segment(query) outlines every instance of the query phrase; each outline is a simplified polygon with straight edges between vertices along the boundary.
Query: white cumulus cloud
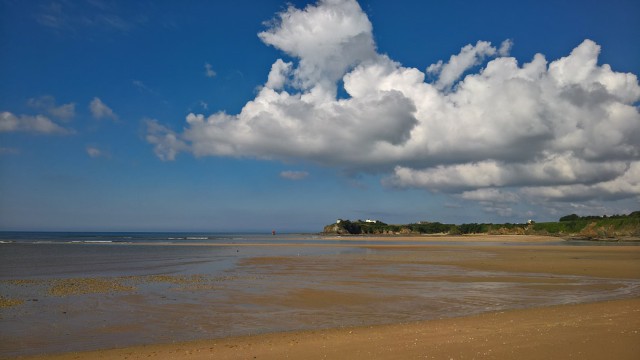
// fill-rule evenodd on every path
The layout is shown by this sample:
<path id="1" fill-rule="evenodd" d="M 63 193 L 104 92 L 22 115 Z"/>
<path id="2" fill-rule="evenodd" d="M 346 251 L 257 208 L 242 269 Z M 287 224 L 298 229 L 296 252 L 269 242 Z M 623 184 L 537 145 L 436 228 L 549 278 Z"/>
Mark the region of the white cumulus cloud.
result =
<path id="1" fill-rule="evenodd" d="M 341 78 L 349 68 L 363 61 L 375 58 L 376 54 L 372 33 L 372 25 L 356 1 L 327 0 L 319 2 L 317 6 L 309 5 L 303 10 L 297 9 L 292 6 L 280 14 L 269 29 L 258 34 L 265 44 L 271 45 L 298 59 L 298 65 L 294 70 L 294 84 L 301 89 L 310 89 L 315 88 L 317 92 L 326 91 L 335 96 L 335 82 Z"/>
<path id="2" fill-rule="evenodd" d="M 439 75 L 435 86 L 439 89 L 448 89 L 457 81 L 464 72 L 470 68 L 479 64 L 485 57 L 495 55 L 497 50 L 492 46 L 490 42 L 482 41 L 478 41 L 475 46 L 467 45 L 462 48 L 459 54 L 451 56 L 447 64 L 440 61 L 434 65 L 430 65 L 427 69 L 427 73 Z"/>
<path id="3" fill-rule="evenodd" d="M 170 160 L 174 160 L 178 152 L 186 150 L 187 146 L 183 141 L 179 139 L 178 135 L 166 127 L 158 123 L 158 121 L 154 119 L 146 119 L 145 122 L 147 130 L 146 140 L 155 146 L 154 149 L 155 154 L 163 161 Z"/>
<path id="4" fill-rule="evenodd" d="M 510 51 L 513 46 L 513 42 L 511 39 L 507 39 L 502 42 L 500 48 L 498 49 L 498 53 L 499 55 L 504 57 L 509 55 Z"/>
<path id="5" fill-rule="evenodd" d="M 484 202 L 491 203 L 497 202 L 498 203 L 512 203 L 516 202 L 520 199 L 519 195 L 515 193 L 494 188 L 483 188 L 479 189 L 470 191 L 466 191 L 460 194 L 460 198 L 467 200 L 471 200 Z"/>
<path id="6" fill-rule="evenodd" d="M 211 78 L 215 77 L 217 74 L 213 69 L 211 64 L 207 63 L 206 62 L 204 66 L 205 70 L 205 76 Z"/>
<path id="7" fill-rule="evenodd" d="M 86 149 L 87 155 L 92 158 L 110 158 L 111 156 L 109 152 L 101 149 L 97 146 L 93 145 L 87 145 L 85 149 Z"/>
<path id="8" fill-rule="evenodd" d="M 109 106 L 107 106 L 99 97 L 94 97 L 89 106 L 91 112 L 94 118 L 99 119 L 107 118 L 113 120 L 118 120 L 118 117 Z"/>
<path id="9" fill-rule="evenodd" d="M 305 171 L 296 171 L 290 170 L 288 171 L 282 171 L 280 174 L 281 177 L 285 179 L 292 180 L 302 180 L 308 177 L 309 173 Z"/>
<path id="10" fill-rule="evenodd" d="M 6 112 L 0 112 L 0 132 L 22 132 L 46 134 L 69 134 L 73 131 L 64 128 L 45 116 L 41 115 L 37 115 L 33 116 L 29 115 L 14 115 L 13 113 L 4 111 Z"/>
<path id="11" fill-rule="evenodd" d="M 61 105 L 57 105 L 54 97 L 49 95 L 45 95 L 37 98 L 30 98 L 27 103 L 30 107 L 47 112 L 50 115 L 54 117 L 63 121 L 70 121 L 75 115 L 75 103 L 70 103 Z"/>
<path id="12" fill-rule="evenodd" d="M 291 62 L 285 62 L 280 59 L 278 59 L 272 66 L 265 86 L 274 90 L 279 90 L 283 88 L 291 74 L 291 70 L 293 65 Z"/>
<path id="13" fill-rule="evenodd" d="M 88 146 L 86 149 L 87 153 L 90 157 L 95 158 L 99 157 L 102 155 L 102 151 L 96 147 Z"/>
<path id="14" fill-rule="evenodd" d="M 550 61 L 540 53 L 524 63 L 508 55 L 514 42 L 506 40 L 497 48 L 487 41 L 466 45 L 447 61 L 425 66 L 426 71 L 404 66 L 377 51 L 373 38 L 373 26 L 355 0 L 322 0 L 301 10 L 291 6 L 281 13 L 259 36 L 263 42 L 286 53 L 291 61 L 277 59 L 255 98 L 247 102 L 238 114 L 216 113 L 207 117 L 201 114 L 188 114 L 183 131 L 176 132 L 154 121 L 147 121 L 148 139 L 161 159 L 174 160 L 179 152 L 189 152 L 197 156 L 226 156 L 284 160 L 306 160 L 351 171 L 372 171 L 389 174 L 383 183 L 400 187 L 413 187 L 458 194 L 462 199 L 481 201 L 483 197 L 492 197 L 507 203 L 518 197 L 541 197 L 557 201 L 576 199 L 613 199 L 640 195 L 640 114 L 636 105 L 640 98 L 640 88 L 636 74 L 616 72 L 608 64 L 598 64 L 600 46 L 587 38 L 564 57 Z M 337 98 L 338 84 L 343 84 L 347 97 Z M 500 213 L 509 214 L 511 207 L 493 206 Z"/>

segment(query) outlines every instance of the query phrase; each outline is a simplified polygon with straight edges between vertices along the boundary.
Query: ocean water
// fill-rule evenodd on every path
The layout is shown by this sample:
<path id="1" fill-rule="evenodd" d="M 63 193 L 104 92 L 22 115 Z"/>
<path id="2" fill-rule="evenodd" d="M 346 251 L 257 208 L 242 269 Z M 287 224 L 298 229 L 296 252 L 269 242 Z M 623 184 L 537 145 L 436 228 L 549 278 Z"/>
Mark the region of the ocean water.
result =
<path id="1" fill-rule="evenodd" d="M 328 241 L 317 235 L 309 234 L 287 234 L 274 236 L 269 234 L 233 233 L 228 234 L 214 233 L 111 233 L 91 232 L 75 233 L 53 232 L 0 232 L 0 279 L 58 278 L 63 277 L 148 275 L 166 274 L 177 275 L 207 274 L 214 275 L 230 267 L 240 258 L 273 254 L 288 256 L 292 254 L 312 254 L 335 253 L 335 249 L 321 247 L 307 247 L 293 248 L 285 246 L 276 249 L 261 245 L 289 245 L 293 244 L 314 245 L 326 245 L 349 244 L 349 240 L 341 241 Z"/>
<path id="2" fill-rule="evenodd" d="M 273 235 L 269 233 L 217 233 L 195 232 L 6 232 L 0 231 L 0 245 L 13 243 L 20 244 L 110 244 L 123 245 L 150 244 L 159 245 L 232 244 L 238 245 L 253 244 L 304 244 L 327 245 L 343 244 L 368 245 L 376 244 L 381 245 L 450 244 L 450 242 L 440 240 L 436 237 L 427 237 L 404 238 L 400 241 L 390 236 L 389 241 L 379 240 L 372 241 L 365 236 L 326 236 L 321 234 L 303 233 L 287 233 Z M 543 245 L 606 246 L 614 244 L 618 246 L 640 246 L 640 242 L 616 242 L 573 240 L 564 240 L 559 237 L 557 241 L 543 243 Z M 521 243 L 513 242 L 506 243 L 497 238 L 495 242 L 470 242 L 458 241 L 459 244 L 472 244 L 477 246 L 488 245 L 521 245 Z M 527 245 L 535 245 L 539 243 L 527 243 Z"/>
<path id="3" fill-rule="evenodd" d="M 275 235 L 263 233 L 212 233 L 190 232 L 0 232 L 0 243 L 58 244 L 62 243 L 87 244 L 138 244 L 142 243 L 167 244 L 201 243 L 202 244 L 259 242 L 257 243 L 276 242 L 285 243 L 292 240 L 301 241 L 312 241 L 321 239 L 321 235 L 309 234 L 281 234 Z"/>
<path id="4" fill-rule="evenodd" d="M 371 241 L 366 238 L 326 238 L 316 234 L 120 233 L 8 233 L 0 233 L 0 297 L 22 301 L 19 305 L 0 308 L 0 357 L 97 349 L 154 343 L 216 338 L 271 332 L 404 322 L 474 314 L 482 312 L 640 296 L 640 281 L 635 279 L 608 279 L 580 276 L 471 270 L 449 265 L 437 265 L 425 261 L 432 258 L 490 258 L 491 254 L 482 250 L 483 245 L 503 245 L 500 241 L 474 244 L 473 249 L 460 242 L 449 250 L 382 249 L 366 245 L 407 245 L 444 243 L 436 240 Z"/>

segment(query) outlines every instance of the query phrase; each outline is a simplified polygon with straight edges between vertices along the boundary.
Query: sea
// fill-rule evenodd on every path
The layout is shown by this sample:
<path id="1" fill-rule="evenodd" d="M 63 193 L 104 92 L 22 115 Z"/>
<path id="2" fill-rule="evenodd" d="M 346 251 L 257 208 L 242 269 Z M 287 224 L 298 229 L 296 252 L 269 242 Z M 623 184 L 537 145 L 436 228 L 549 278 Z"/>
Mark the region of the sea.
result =
<path id="1" fill-rule="evenodd" d="M 421 244 L 440 245 L 450 244 L 450 242 L 440 240 L 436 237 L 428 236 L 402 237 L 401 239 L 390 237 L 388 241 L 378 239 L 374 240 L 366 236 L 351 236 L 329 235 L 314 233 L 252 233 L 234 232 L 230 233 L 208 232 L 38 232 L 0 231 L 0 244 L 88 244 L 139 245 L 143 244 L 156 245 L 217 245 L 221 244 L 240 245 L 262 244 L 287 245 L 295 244 L 314 245 L 333 245 L 337 244 L 346 245 L 417 245 Z M 546 242 L 542 245 L 605 246 L 613 244 L 605 241 L 569 240 L 558 238 L 557 241 Z M 522 245 L 517 242 L 505 242 L 496 237 L 496 241 L 473 242 L 457 241 L 458 244 L 472 244 L 477 246 L 508 245 Z M 640 242 L 634 241 L 614 243 L 618 246 L 640 246 Z M 527 245 L 536 245 L 536 243 L 527 243 Z"/>

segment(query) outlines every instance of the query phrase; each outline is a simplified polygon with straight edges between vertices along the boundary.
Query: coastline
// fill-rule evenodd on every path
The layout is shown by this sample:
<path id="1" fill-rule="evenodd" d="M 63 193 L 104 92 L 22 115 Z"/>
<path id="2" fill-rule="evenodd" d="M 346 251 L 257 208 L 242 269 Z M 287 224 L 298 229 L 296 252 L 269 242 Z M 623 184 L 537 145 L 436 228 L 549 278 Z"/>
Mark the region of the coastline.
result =
<path id="1" fill-rule="evenodd" d="M 602 302 L 493 312 L 472 316 L 399 324 L 279 333 L 168 344 L 161 344 L 114 349 L 19 358 L 26 360 L 63 360 L 80 359 L 99 360 L 122 359 L 225 359 L 322 359 L 326 358 L 373 359 L 401 359 L 418 358 L 441 359 L 469 359 L 473 358 L 502 359 L 578 358 L 583 359 L 636 359 L 640 353 L 640 298 Z"/>

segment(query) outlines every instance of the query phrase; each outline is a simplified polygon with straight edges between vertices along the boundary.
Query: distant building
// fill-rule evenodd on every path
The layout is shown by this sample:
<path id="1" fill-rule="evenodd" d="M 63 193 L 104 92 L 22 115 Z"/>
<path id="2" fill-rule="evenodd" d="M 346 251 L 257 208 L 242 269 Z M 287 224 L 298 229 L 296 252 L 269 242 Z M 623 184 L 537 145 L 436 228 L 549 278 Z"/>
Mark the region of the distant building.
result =
<path id="1" fill-rule="evenodd" d="M 535 224 L 535 221 L 530 219 L 527 221 L 527 223 L 528 225 Z"/>
<path id="2" fill-rule="evenodd" d="M 365 222 L 368 223 L 376 223 L 379 221 L 377 220 L 366 219 Z"/>
<path id="3" fill-rule="evenodd" d="M 342 219 L 337 219 L 336 222 L 336 224 L 340 224 L 342 221 Z"/>

